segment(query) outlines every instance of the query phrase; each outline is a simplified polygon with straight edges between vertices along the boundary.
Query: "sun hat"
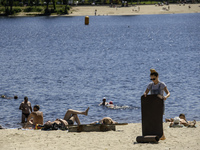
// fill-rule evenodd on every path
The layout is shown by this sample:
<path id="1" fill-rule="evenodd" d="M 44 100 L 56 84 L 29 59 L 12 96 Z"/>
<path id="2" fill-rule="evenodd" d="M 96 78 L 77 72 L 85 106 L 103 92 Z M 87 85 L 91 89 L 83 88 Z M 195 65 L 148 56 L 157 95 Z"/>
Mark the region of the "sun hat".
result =
<path id="1" fill-rule="evenodd" d="M 180 118 L 179 117 L 175 117 L 174 120 L 174 124 L 179 124 L 180 120 Z"/>

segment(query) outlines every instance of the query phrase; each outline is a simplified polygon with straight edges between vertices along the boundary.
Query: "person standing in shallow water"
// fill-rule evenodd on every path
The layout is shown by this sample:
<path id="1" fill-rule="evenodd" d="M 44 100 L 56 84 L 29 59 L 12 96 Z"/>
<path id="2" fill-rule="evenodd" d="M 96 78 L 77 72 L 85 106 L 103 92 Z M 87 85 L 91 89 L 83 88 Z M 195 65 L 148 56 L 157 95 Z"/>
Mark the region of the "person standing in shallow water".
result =
<path id="1" fill-rule="evenodd" d="M 19 109 L 22 110 L 22 119 L 21 123 L 25 123 L 26 122 L 28 117 L 30 113 L 31 112 L 32 112 L 31 102 L 28 101 L 28 97 L 24 97 L 24 101 L 20 104 Z"/>
<path id="2" fill-rule="evenodd" d="M 151 94 L 157 94 L 159 97 L 160 98 L 164 100 L 165 100 L 170 96 L 170 92 L 168 91 L 167 87 L 164 82 L 159 81 L 159 76 L 158 72 L 154 69 L 150 69 L 150 80 L 154 81 L 150 83 L 149 84 L 147 87 L 146 91 L 144 93 L 145 98 L 149 92 L 149 90 Z M 165 140 L 165 137 L 163 132 L 163 136 L 159 139 L 161 140 Z M 166 96 L 164 96 L 164 91 L 166 94 Z"/>

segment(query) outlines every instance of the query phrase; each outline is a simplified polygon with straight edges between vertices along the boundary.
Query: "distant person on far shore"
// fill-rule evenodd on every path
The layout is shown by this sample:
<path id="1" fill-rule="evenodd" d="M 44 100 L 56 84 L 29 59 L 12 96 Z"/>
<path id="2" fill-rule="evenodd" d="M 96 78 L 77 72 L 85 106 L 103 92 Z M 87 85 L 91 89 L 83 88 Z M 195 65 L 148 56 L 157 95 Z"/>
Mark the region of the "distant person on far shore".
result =
<path id="1" fill-rule="evenodd" d="M 97 13 L 97 12 L 96 8 L 95 11 L 95 17 Z"/>
<path id="2" fill-rule="evenodd" d="M 104 97 L 102 101 L 104 101 L 98 105 L 101 106 L 101 105 L 104 106 L 108 105 L 110 103 L 106 102 L 106 97 Z"/>
<path id="3" fill-rule="evenodd" d="M 27 119 L 30 113 L 31 112 L 32 112 L 31 102 L 29 100 L 28 102 L 28 97 L 24 97 L 24 101 L 20 104 L 19 109 L 22 110 L 22 119 L 21 123 L 23 123 L 27 122 Z"/>
<path id="4" fill-rule="evenodd" d="M 24 127 L 25 128 L 26 128 L 30 127 L 35 128 L 36 124 L 41 125 L 43 125 L 43 112 L 39 111 L 40 107 L 39 105 L 35 105 L 33 108 L 34 111 L 29 115 L 28 120 Z"/>

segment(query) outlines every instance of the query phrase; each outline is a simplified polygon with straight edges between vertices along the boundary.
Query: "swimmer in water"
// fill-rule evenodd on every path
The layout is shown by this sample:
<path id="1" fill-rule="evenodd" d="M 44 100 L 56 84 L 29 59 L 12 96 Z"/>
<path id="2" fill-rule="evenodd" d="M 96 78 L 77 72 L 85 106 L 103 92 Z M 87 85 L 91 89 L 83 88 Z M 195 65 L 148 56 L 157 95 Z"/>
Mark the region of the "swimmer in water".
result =
<path id="1" fill-rule="evenodd" d="M 109 104 L 110 103 L 106 102 L 106 97 L 104 97 L 102 101 L 104 101 L 98 105 L 100 106 L 105 106 Z"/>
<path id="2" fill-rule="evenodd" d="M 1 95 L 1 98 L 6 99 L 14 99 L 12 98 L 17 99 L 18 99 L 18 96 L 15 95 L 14 97 L 8 97 L 4 95 Z"/>

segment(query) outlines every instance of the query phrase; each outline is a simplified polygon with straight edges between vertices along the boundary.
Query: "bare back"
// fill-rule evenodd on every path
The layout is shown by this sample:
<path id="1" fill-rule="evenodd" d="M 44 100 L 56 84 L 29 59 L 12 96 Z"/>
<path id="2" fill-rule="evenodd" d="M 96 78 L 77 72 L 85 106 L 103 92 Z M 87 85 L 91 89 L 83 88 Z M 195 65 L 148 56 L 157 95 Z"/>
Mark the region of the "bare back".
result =
<path id="1" fill-rule="evenodd" d="M 33 119 L 33 125 L 39 124 L 43 125 L 43 112 L 39 111 L 35 111 L 31 113 L 28 118 L 28 122 L 32 117 Z"/>

